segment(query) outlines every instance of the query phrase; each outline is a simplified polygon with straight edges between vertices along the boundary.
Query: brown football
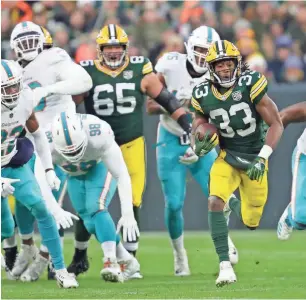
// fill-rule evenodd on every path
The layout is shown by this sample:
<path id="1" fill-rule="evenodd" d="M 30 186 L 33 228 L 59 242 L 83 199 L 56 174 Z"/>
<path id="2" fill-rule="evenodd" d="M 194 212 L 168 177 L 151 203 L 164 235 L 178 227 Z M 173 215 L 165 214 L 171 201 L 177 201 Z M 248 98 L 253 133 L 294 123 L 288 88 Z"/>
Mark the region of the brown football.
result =
<path id="1" fill-rule="evenodd" d="M 198 136 L 198 139 L 201 141 L 204 137 L 207 132 L 209 133 L 209 137 L 211 137 L 216 133 L 218 136 L 218 130 L 213 124 L 207 123 L 203 123 L 205 124 L 200 124 L 195 130 L 195 136 Z"/>

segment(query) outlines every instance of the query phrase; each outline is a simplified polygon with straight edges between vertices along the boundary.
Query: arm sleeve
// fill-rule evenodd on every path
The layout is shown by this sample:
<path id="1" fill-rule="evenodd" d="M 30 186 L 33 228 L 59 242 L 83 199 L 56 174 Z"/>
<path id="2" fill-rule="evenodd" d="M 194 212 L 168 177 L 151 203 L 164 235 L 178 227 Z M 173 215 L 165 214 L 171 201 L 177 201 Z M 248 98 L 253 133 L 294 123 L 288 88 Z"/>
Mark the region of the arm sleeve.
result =
<path id="1" fill-rule="evenodd" d="M 126 164 L 125 163 L 121 150 L 115 141 L 114 141 L 110 147 L 105 151 L 103 156 L 103 160 L 108 169 L 115 179 L 117 179 L 118 185 L 118 190 L 121 206 L 121 214 L 123 215 L 133 213 L 132 198 L 132 190 L 131 181 Z"/>
<path id="2" fill-rule="evenodd" d="M 49 144 L 46 136 L 44 132 L 39 128 L 36 131 L 31 133 L 34 139 L 36 150 L 42 162 L 44 169 L 53 169 L 53 166 L 51 153 L 49 148 Z"/>
<path id="3" fill-rule="evenodd" d="M 91 89 L 93 84 L 90 76 L 84 68 L 70 60 L 67 59 L 59 62 L 53 66 L 56 70 L 56 74 L 58 81 L 57 83 L 47 86 L 46 88 L 50 94 L 78 95 L 86 92 Z"/>
<path id="4" fill-rule="evenodd" d="M 201 87 L 197 86 L 193 89 L 191 101 L 191 106 L 192 110 L 200 114 L 203 114 L 204 116 L 204 112 L 203 109 L 200 104 L 200 101 L 197 96 L 196 89 L 198 89 Z"/>

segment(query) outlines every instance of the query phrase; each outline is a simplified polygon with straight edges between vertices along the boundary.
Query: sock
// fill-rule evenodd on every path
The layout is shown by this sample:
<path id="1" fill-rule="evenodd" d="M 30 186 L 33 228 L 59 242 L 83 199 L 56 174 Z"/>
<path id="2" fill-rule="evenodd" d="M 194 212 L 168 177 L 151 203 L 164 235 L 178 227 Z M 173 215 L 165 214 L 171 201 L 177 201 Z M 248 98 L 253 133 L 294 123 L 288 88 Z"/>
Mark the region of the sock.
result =
<path id="1" fill-rule="evenodd" d="M 56 270 L 64 269 L 65 267 L 62 250 L 60 242 L 60 239 L 58 231 L 57 226 L 54 219 L 47 209 L 44 202 L 40 202 L 35 204 L 34 204 L 31 210 L 37 221 L 39 231 L 42 237 L 42 243 L 46 246 L 49 251 L 52 261 Z"/>
<path id="2" fill-rule="evenodd" d="M 228 203 L 230 208 L 237 216 L 241 222 L 243 222 L 242 218 L 241 209 L 241 201 L 237 198 L 234 196 L 233 196 L 229 199 L 229 203 Z"/>
<path id="3" fill-rule="evenodd" d="M 95 226 L 95 233 L 96 237 L 100 244 L 111 241 L 116 243 L 116 230 L 115 225 L 112 218 L 107 210 L 102 210 L 104 211 L 100 211 L 93 216 L 93 222 Z"/>
<path id="4" fill-rule="evenodd" d="M 127 260 L 131 259 L 131 254 L 126 250 L 121 242 L 119 242 L 116 247 L 116 256 L 118 261 L 127 261 Z"/>
<path id="5" fill-rule="evenodd" d="M 81 242 L 88 242 L 91 236 L 91 235 L 87 230 L 82 219 L 81 218 L 77 221 L 75 221 L 75 240 Z"/>
<path id="6" fill-rule="evenodd" d="M 101 244 L 101 247 L 103 251 L 104 255 L 104 259 L 107 258 L 116 259 L 116 242 L 114 241 L 106 241 Z"/>
<path id="7" fill-rule="evenodd" d="M 172 246 L 176 253 L 180 253 L 183 252 L 184 248 L 184 240 L 183 233 L 181 236 L 176 239 L 173 239 L 171 240 Z"/>
<path id="8" fill-rule="evenodd" d="M 8 238 L 3 241 L 3 249 L 7 249 L 15 247 L 17 247 L 17 243 L 15 234 L 9 238 Z"/>
<path id="9" fill-rule="evenodd" d="M 219 258 L 220 262 L 225 261 L 229 261 L 229 257 L 228 250 L 229 252 L 228 243 L 228 227 L 224 215 L 223 211 L 209 211 L 208 214 L 208 221 L 211 233 L 212 238 L 217 254 Z"/>

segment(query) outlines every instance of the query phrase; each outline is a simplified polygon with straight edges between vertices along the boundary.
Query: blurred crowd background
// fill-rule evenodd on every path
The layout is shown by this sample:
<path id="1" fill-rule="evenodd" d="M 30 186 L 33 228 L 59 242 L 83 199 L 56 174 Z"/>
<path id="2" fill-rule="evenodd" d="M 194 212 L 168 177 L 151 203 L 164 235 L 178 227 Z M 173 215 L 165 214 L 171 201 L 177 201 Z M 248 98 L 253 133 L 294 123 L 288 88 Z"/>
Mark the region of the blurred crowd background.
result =
<path id="1" fill-rule="evenodd" d="M 130 43 L 129 51 L 130 55 L 141 55 L 148 56 L 154 64 L 163 52 L 176 51 L 185 53 L 184 43 L 187 39 L 191 31 L 201 25 L 205 25 L 213 27 L 218 31 L 222 39 L 226 39 L 236 43 L 241 53 L 252 69 L 262 72 L 273 82 L 282 83 L 292 83 L 306 81 L 306 1 L 168 1 L 164 0 L 154 1 L 128 1 L 2 1 L 1 20 L 1 27 L 2 41 L 1 52 L 2 58 L 14 59 L 14 55 L 10 49 L 9 44 L 10 34 L 14 25 L 21 21 L 32 21 L 47 28 L 53 37 L 55 45 L 65 49 L 77 62 L 84 59 L 94 59 L 96 55 L 96 48 L 95 39 L 100 28 L 105 24 L 114 23 L 123 26 L 129 35 Z"/>

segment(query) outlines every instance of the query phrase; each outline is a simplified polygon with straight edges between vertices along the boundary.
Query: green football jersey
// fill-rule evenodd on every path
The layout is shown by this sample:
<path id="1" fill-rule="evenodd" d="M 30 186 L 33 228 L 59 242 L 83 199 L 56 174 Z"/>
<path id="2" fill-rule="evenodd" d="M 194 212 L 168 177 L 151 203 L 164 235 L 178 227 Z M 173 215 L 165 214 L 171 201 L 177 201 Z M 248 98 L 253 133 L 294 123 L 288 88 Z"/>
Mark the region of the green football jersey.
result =
<path id="1" fill-rule="evenodd" d="M 245 71 L 239 78 L 234 87 L 221 94 L 217 88 L 209 82 L 205 82 L 200 84 L 193 89 L 193 96 L 191 102 L 194 109 L 199 113 L 204 115 L 212 123 L 217 127 L 220 134 L 220 148 L 231 154 L 238 155 L 244 158 L 252 158 L 258 154 L 264 143 L 264 134 L 263 120 L 255 108 L 267 91 L 268 83 L 264 75 L 254 71 Z"/>
<path id="2" fill-rule="evenodd" d="M 93 86 L 86 97 L 84 101 L 86 113 L 95 115 L 110 124 L 115 135 L 116 142 L 121 145 L 131 141 L 143 135 L 143 107 L 146 97 L 141 90 L 141 82 L 144 76 L 152 72 L 153 68 L 151 62 L 146 58 L 142 56 L 131 56 L 119 70 L 112 71 L 102 66 L 98 60 L 91 60 L 81 61 L 80 63 L 92 78 Z"/>

